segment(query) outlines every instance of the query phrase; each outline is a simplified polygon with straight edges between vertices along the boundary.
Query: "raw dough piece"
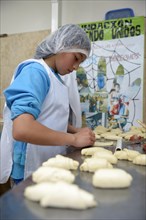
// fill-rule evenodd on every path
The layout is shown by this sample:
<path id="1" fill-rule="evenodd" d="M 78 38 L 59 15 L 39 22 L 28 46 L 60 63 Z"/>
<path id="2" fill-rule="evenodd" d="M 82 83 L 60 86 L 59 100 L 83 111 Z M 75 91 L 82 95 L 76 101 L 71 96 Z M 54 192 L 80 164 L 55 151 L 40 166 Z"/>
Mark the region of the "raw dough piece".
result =
<path id="1" fill-rule="evenodd" d="M 87 147 L 89 148 L 85 148 L 81 150 L 81 154 L 83 155 L 90 156 L 88 155 L 92 155 L 96 152 L 103 151 L 109 152 L 111 154 L 113 153 L 111 151 L 106 149 L 102 147 Z"/>
<path id="2" fill-rule="evenodd" d="M 70 184 L 63 182 L 59 182 L 55 183 L 42 183 L 27 187 L 24 192 L 24 196 L 28 199 L 34 201 L 40 201 L 40 205 L 43 207 L 55 207 L 62 208 L 81 209 L 85 209 L 91 207 L 95 207 L 97 204 L 93 195 L 90 193 L 80 188 L 76 185 L 74 184 Z"/>
<path id="3" fill-rule="evenodd" d="M 120 150 L 122 151 L 117 151 L 113 154 L 118 158 L 116 159 L 123 160 L 128 160 L 128 155 L 126 151 Z"/>
<path id="4" fill-rule="evenodd" d="M 115 128 L 117 129 L 111 129 L 110 133 L 111 132 L 113 134 L 118 135 L 122 133 L 123 131 L 119 128 Z"/>
<path id="5" fill-rule="evenodd" d="M 123 150 L 127 153 L 128 159 L 129 161 L 133 161 L 133 159 L 137 156 L 141 154 L 137 151 L 133 150 L 131 150 L 124 148 Z"/>
<path id="6" fill-rule="evenodd" d="M 100 134 L 104 133 L 108 131 L 108 129 L 102 126 L 97 126 L 94 130 L 94 131 L 96 134 Z"/>
<path id="7" fill-rule="evenodd" d="M 113 145 L 113 141 L 105 142 L 94 141 L 96 142 L 92 145 L 95 147 L 101 147 L 112 146 Z"/>
<path id="8" fill-rule="evenodd" d="M 121 137 L 113 134 L 109 134 L 107 135 L 106 135 L 103 137 L 107 140 L 117 140 L 121 139 Z"/>
<path id="9" fill-rule="evenodd" d="M 97 139 L 100 139 L 101 137 L 101 136 L 97 134 L 95 133 L 97 132 L 93 131 L 95 135 L 96 140 Z"/>
<path id="10" fill-rule="evenodd" d="M 85 171 L 94 172 L 98 169 L 105 168 L 111 168 L 113 167 L 106 159 L 102 158 L 87 158 L 87 160 L 86 158 L 82 164 L 81 163 L 80 169 L 81 171 Z"/>
<path id="11" fill-rule="evenodd" d="M 51 158 L 47 160 L 47 161 L 42 164 L 42 166 L 45 166 L 58 167 L 70 170 L 77 170 L 78 166 L 79 166 L 79 162 L 70 158 L 60 155 L 56 155 L 56 157 Z"/>
<path id="12" fill-rule="evenodd" d="M 112 155 L 114 154 L 110 154 L 107 152 L 96 152 L 93 154 L 93 158 L 104 158 L 108 160 L 111 164 L 116 164 L 118 160 L 117 160 L 116 156 Z"/>
<path id="13" fill-rule="evenodd" d="M 96 171 L 95 172 L 93 176 L 92 182 L 95 187 L 104 188 L 122 188 L 129 187 L 131 184 L 132 180 L 132 176 L 124 170 L 115 168 L 111 169 L 106 169 L 106 168 L 104 169 L 100 169 Z"/>
<path id="14" fill-rule="evenodd" d="M 53 167 L 43 167 L 43 166 L 39 168 L 34 172 L 33 171 L 32 178 L 32 179 L 35 183 L 46 182 L 46 181 L 51 182 L 64 181 L 69 183 L 73 183 L 75 179 L 75 177 L 71 172 L 71 171 L 61 168 Z"/>
<path id="15" fill-rule="evenodd" d="M 145 167 L 146 163 L 146 154 L 142 154 L 137 156 L 133 159 L 133 163 L 139 165 L 144 165 Z"/>

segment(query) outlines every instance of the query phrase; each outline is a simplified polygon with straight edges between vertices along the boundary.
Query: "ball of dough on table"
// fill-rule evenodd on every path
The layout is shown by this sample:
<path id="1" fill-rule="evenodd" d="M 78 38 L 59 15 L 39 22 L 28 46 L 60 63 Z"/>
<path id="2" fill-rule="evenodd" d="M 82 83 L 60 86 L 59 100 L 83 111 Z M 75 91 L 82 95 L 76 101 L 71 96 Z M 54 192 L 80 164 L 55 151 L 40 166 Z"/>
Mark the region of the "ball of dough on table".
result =
<path id="1" fill-rule="evenodd" d="M 93 158 L 104 158 L 108 160 L 111 164 L 116 164 L 118 160 L 117 160 L 116 156 L 112 155 L 114 154 L 110 154 L 107 152 L 96 152 L 93 154 Z"/>
<path id="2" fill-rule="evenodd" d="M 58 167 L 70 170 L 77 170 L 78 166 L 79 166 L 79 162 L 70 158 L 60 155 L 56 155 L 56 157 L 51 158 L 47 160 L 47 161 L 42 164 L 42 166 L 45 166 Z"/>
<path id="3" fill-rule="evenodd" d="M 113 168 L 113 167 L 106 159 L 102 158 L 87 158 L 87 160 L 86 158 L 82 164 L 81 163 L 80 169 L 81 171 L 85 171 L 94 172 L 98 169 L 105 168 Z"/>
<path id="4" fill-rule="evenodd" d="M 109 154 L 113 154 L 112 153 L 111 151 L 106 149 L 102 147 L 87 147 L 89 148 L 85 148 L 81 150 L 81 154 L 84 155 L 88 156 L 92 155 L 96 152 L 103 151 L 109 152 Z"/>
<path id="5" fill-rule="evenodd" d="M 142 154 L 137 156 L 133 159 L 133 163 L 139 165 L 144 165 L 145 167 L 146 163 L 146 154 Z"/>
<path id="6" fill-rule="evenodd" d="M 93 195 L 90 193 L 78 187 L 78 186 L 74 184 L 70 184 L 63 182 L 52 183 L 42 183 L 27 187 L 26 188 L 24 192 L 24 196 L 28 199 L 34 201 L 40 201 L 40 205 L 43 207 L 53 207 L 62 208 L 81 209 L 86 209 L 90 207 L 95 207 L 97 204 Z"/>
<path id="7" fill-rule="evenodd" d="M 49 181 L 50 182 L 64 181 L 69 183 L 73 183 L 75 179 L 75 177 L 71 172 L 71 171 L 65 169 L 54 167 L 42 167 L 44 166 L 40 167 L 34 172 L 33 171 L 32 178 L 33 182 L 37 183 Z"/>
<path id="8" fill-rule="evenodd" d="M 125 188 L 130 186 L 133 178 L 132 177 L 130 174 L 125 171 L 121 169 L 116 168 L 110 169 L 109 169 L 103 168 L 105 169 L 100 169 L 96 171 L 95 172 L 93 176 L 92 182 L 95 187 L 104 188 Z"/>

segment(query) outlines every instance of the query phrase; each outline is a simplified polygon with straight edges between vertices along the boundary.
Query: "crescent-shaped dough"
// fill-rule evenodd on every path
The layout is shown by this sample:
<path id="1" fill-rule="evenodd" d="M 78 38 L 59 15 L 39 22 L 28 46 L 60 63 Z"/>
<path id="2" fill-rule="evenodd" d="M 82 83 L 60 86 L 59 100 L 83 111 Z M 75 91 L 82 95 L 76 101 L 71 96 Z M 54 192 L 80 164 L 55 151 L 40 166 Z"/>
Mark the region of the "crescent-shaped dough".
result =
<path id="1" fill-rule="evenodd" d="M 81 163 L 80 169 L 81 171 L 85 171 L 94 172 L 98 169 L 105 168 L 113 168 L 113 167 L 106 159 L 102 158 L 87 158 L 87 160 L 86 158 L 82 164 Z"/>
<path id="2" fill-rule="evenodd" d="M 128 160 L 128 155 L 126 151 L 120 150 L 122 151 L 117 151 L 113 154 L 118 158 L 116 159 L 123 160 Z"/>
<path id="3" fill-rule="evenodd" d="M 105 169 L 100 169 L 96 171 L 95 172 L 93 176 L 92 182 L 95 187 L 104 188 L 122 188 L 129 187 L 131 184 L 132 180 L 132 176 L 128 173 L 125 171 L 121 169 L 116 168 L 110 169 L 103 168 Z"/>
<path id="4" fill-rule="evenodd" d="M 113 134 L 110 134 L 106 135 L 103 137 L 107 140 L 120 140 L 121 138 L 121 137 Z"/>
<path id="5" fill-rule="evenodd" d="M 97 139 L 100 139 L 101 137 L 101 136 L 97 134 L 95 133 L 97 132 L 93 131 L 95 135 L 96 140 Z"/>
<path id="6" fill-rule="evenodd" d="M 70 170 L 77 170 L 78 166 L 79 166 L 79 162 L 70 158 L 60 155 L 56 155 L 56 157 L 51 158 L 47 160 L 47 161 L 42 164 L 42 166 L 45 166 L 58 167 Z"/>
<path id="7" fill-rule="evenodd" d="M 27 187 L 24 192 L 24 196 L 28 199 L 34 201 L 40 201 L 40 205 L 43 207 L 55 207 L 62 208 L 81 209 L 86 209 L 90 207 L 95 207 L 97 204 L 93 195 L 90 193 L 80 188 L 76 185 L 74 184 L 70 184 L 63 182 L 59 182 L 55 183 L 42 183 Z"/>
<path id="8" fill-rule="evenodd" d="M 128 159 L 129 161 L 133 161 L 133 159 L 137 156 L 141 154 L 137 151 L 124 148 L 123 151 L 125 151 L 127 153 Z"/>
<path id="9" fill-rule="evenodd" d="M 94 141 L 96 142 L 92 145 L 95 147 L 102 147 L 111 146 L 115 143 L 112 141 L 104 142 Z"/>
<path id="10" fill-rule="evenodd" d="M 34 172 L 33 171 L 32 178 L 33 182 L 38 183 L 43 182 L 47 182 L 45 181 L 51 182 L 64 181 L 69 183 L 73 183 L 75 179 L 75 177 L 71 172 L 71 171 L 61 168 L 51 167 L 42 167 L 44 166 L 40 167 Z"/>
<path id="11" fill-rule="evenodd" d="M 110 154 L 107 152 L 96 152 L 93 154 L 93 158 L 104 158 L 108 160 L 111 164 L 116 164 L 118 160 L 117 160 L 116 156 L 112 155 L 114 154 Z"/>
<path id="12" fill-rule="evenodd" d="M 112 153 L 111 151 L 106 149 L 102 147 L 87 147 L 89 148 L 85 148 L 81 150 L 81 154 L 84 155 L 88 156 L 92 155 L 96 152 L 103 151 L 109 152 L 109 154 L 113 154 Z"/>
<path id="13" fill-rule="evenodd" d="M 133 159 L 133 163 L 139 165 L 144 165 L 145 167 L 146 163 L 146 154 L 142 154 L 137 156 Z"/>

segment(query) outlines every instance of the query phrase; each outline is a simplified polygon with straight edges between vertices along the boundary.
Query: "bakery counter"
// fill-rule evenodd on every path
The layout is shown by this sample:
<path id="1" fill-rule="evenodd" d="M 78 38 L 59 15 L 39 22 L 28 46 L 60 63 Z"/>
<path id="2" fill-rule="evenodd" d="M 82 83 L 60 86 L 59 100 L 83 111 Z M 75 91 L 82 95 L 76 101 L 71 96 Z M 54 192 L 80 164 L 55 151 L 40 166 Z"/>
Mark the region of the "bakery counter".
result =
<path id="1" fill-rule="evenodd" d="M 79 185 L 81 188 L 86 190 L 90 192 L 94 195 L 97 202 L 98 203 L 96 207 L 83 210 L 64 209 L 58 208 L 42 208 L 38 203 L 27 200 L 23 195 L 24 190 L 28 185 L 32 185 L 33 183 L 30 177 L 0 197 L 0 214 L 1 220 L 18 219 L 29 220 L 38 219 L 42 220 L 47 219 L 54 220 L 52 219 L 66 220 L 72 219 L 97 220 L 104 220 L 108 219 L 117 220 L 142 220 L 146 219 L 146 170 L 144 166 L 135 165 L 128 161 L 119 161 L 114 167 L 122 168 L 131 174 L 133 178 L 132 184 L 129 188 L 123 189 L 101 189 L 93 187 L 92 183 L 92 179 L 93 173 L 84 172 L 76 171 L 73 172 L 76 176 L 75 184 Z M 68 148 L 66 155 L 71 158 L 77 160 L 81 163 L 83 158 L 82 157 L 79 150 L 72 148 Z M 137 146 L 131 145 L 133 149 L 141 151 L 141 146 L 137 145 Z"/>

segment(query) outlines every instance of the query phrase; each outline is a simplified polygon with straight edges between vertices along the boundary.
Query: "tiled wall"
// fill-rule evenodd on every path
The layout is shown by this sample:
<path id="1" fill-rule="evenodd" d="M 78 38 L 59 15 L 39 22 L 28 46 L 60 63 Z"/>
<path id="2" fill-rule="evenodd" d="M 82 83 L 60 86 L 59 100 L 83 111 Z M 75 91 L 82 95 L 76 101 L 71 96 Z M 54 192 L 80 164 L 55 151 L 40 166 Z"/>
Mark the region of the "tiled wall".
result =
<path id="1" fill-rule="evenodd" d="M 3 109 L 4 101 L 4 97 L 2 93 L 2 92 L 9 84 L 11 80 L 14 71 L 17 65 L 22 61 L 26 59 L 33 58 L 33 57 L 37 44 L 49 34 L 51 32 L 48 30 L 44 30 L 46 31 L 42 31 L 25 33 L 10 35 L 6 37 L 1 37 L 0 40 L 0 90 L 0 117 L 1 119 Z M 2 126 L 2 123 L 0 123 L 0 130 Z"/>

